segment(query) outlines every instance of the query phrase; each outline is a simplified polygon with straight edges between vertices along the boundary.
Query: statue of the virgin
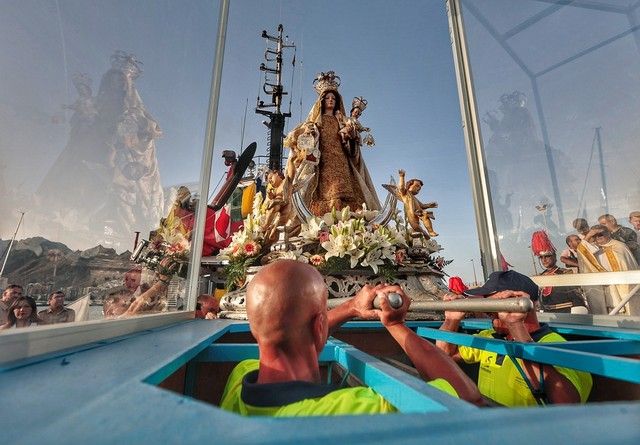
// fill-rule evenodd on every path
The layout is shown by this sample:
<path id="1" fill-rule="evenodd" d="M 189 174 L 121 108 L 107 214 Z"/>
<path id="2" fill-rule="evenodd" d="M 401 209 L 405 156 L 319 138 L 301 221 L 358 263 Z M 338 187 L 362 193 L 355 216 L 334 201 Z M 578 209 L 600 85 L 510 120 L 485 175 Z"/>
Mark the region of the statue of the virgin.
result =
<path id="1" fill-rule="evenodd" d="M 370 209 L 377 210 L 381 207 L 367 168 L 360 156 L 354 156 L 353 150 L 349 148 L 349 141 L 344 141 L 339 131 L 345 126 L 345 117 L 343 101 L 338 89 L 341 80 L 333 71 L 318 74 L 313 84 L 318 96 L 305 121 L 292 130 L 285 139 L 284 145 L 291 150 L 287 167 L 287 179 L 295 185 L 302 175 L 312 176 L 303 192 L 304 201 L 314 215 L 321 216 L 333 209 L 340 210 L 348 205 L 354 211 L 360 209 L 363 203 Z"/>

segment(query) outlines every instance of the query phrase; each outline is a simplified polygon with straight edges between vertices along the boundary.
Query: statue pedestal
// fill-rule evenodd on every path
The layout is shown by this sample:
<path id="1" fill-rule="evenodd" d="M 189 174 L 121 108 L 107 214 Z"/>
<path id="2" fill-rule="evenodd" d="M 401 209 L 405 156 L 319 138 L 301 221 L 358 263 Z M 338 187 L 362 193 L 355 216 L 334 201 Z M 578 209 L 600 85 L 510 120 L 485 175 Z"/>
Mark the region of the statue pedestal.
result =
<path id="1" fill-rule="evenodd" d="M 448 291 L 442 279 L 443 274 L 426 266 L 419 265 L 415 266 L 401 267 L 398 271 L 394 283 L 399 284 L 413 302 L 441 300 L 443 295 Z M 328 306 L 332 308 L 332 299 L 352 298 L 365 284 L 376 284 L 385 282 L 384 278 L 376 275 L 371 270 L 359 270 L 347 270 L 324 276 L 325 282 L 329 290 L 329 301 Z M 220 304 L 221 311 L 218 317 L 230 319 L 246 320 L 246 282 L 243 287 L 229 293 L 222 297 Z M 443 313 L 431 312 L 422 312 L 412 311 L 410 306 L 407 316 L 407 320 L 443 320 Z M 248 283 L 262 266 L 248 268 L 247 273 L 247 283 Z"/>

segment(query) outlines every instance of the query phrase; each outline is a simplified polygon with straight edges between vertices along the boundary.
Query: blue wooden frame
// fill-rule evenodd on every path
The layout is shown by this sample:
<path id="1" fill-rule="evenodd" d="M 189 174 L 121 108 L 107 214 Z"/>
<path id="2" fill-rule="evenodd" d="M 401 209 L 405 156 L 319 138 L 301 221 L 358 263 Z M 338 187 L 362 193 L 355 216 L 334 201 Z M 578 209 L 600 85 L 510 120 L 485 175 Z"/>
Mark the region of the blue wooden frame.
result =
<path id="1" fill-rule="evenodd" d="M 411 410 L 410 399 L 432 399 L 432 409 L 417 408 L 420 412 L 389 415 L 278 419 L 241 417 L 189 397 L 162 389 L 155 385 L 185 364 L 228 358 L 239 358 L 255 353 L 255 346 L 216 344 L 216 340 L 226 333 L 248 331 L 244 322 L 193 320 L 48 355 L 38 360 L 15 362 L 0 369 L 0 396 L 5 410 L 0 418 L 0 429 L 5 443 L 106 443 L 324 443 L 445 443 L 512 442 L 538 444 L 543 433 L 545 444 L 580 442 L 597 443 L 636 444 L 640 435 L 640 404 L 635 402 L 597 404 L 586 406 L 554 406 L 542 409 L 477 409 L 443 394 L 437 399 L 435 391 L 416 378 L 407 375 L 333 338 L 322 353 L 321 359 L 353 366 L 355 373 L 378 386 L 386 397 L 396 397 Z M 352 329 L 381 327 L 376 323 L 349 323 L 344 328 Z M 423 322 L 410 324 L 417 329 L 435 325 Z M 408 388 L 412 390 L 408 395 L 401 394 Z"/>
<path id="2" fill-rule="evenodd" d="M 441 340 L 454 344 L 472 347 L 541 363 L 576 369 L 611 378 L 640 384 L 640 360 L 626 357 L 619 357 L 619 355 L 640 355 L 640 332 L 614 328 L 599 328 L 590 326 L 550 325 L 553 330 L 559 333 L 579 335 L 587 335 L 600 339 L 554 343 L 522 343 L 475 336 L 463 333 L 443 331 L 430 327 L 419 327 L 416 332 L 420 336 L 434 340 Z M 469 330 L 489 328 L 490 324 L 484 320 L 463 321 L 460 328 Z"/>

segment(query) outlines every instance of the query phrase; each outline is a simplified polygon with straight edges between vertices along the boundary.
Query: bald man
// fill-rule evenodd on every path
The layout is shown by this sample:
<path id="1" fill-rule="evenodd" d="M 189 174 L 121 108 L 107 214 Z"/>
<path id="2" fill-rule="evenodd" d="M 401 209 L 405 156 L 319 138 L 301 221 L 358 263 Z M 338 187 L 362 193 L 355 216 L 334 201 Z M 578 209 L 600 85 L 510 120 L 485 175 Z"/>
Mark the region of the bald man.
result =
<path id="1" fill-rule="evenodd" d="M 396 408 L 369 387 L 340 388 L 334 385 L 321 384 L 318 357 L 325 345 L 330 331 L 351 318 L 379 319 L 412 360 L 421 374 L 434 386 L 444 391 L 470 401 L 479 401 L 480 395 L 475 385 L 448 356 L 404 325 L 404 319 L 410 302 L 399 286 L 386 285 L 366 286 L 351 300 L 327 312 L 328 290 L 320 273 L 313 267 L 296 261 L 282 260 L 263 267 L 247 286 L 246 305 L 251 331 L 257 341 L 260 354 L 260 360 L 246 360 L 238 364 L 230 376 L 222 398 L 221 408 L 245 415 L 296 416 L 370 414 L 395 412 Z M 385 299 L 380 310 L 373 309 L 372 302 L 378 293 L 387 294 L 391 292 L 399 293 L 403 299 L 403 307 L 393 310 Z"/>

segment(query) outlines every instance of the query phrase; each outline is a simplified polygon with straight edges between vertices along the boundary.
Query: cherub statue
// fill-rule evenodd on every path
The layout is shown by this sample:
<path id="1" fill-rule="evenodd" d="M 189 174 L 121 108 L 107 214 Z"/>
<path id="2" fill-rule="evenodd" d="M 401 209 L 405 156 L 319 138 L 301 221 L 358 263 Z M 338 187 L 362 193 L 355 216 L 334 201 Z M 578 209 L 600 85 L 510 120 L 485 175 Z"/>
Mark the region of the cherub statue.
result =
<path id="1" fill-rule="evenodd" d="M 366 132 L 370 132 L 370 128 L 364 126 L 360 123 L 359 118 L 366 108 L 368 103 L 367 100 L 362 97 L 354 97 L 349 117 L 344 120 L 344 127 L 339 131 L 342 142 L 347 148 L 350 141 L 354 141 L 356 145 L 361 146 L 363 142 L 368 146 L 373 146 L 375 142 L 371 134 L 367 134 L 362 140 L 359 133 Z"/>
<path id="2" fill-rule="evenodd" d="M 435 219 L 433 212 L 426 209 L 439 207 L 436 202 L 421 203 L 416 197 L 423 185 L 422 181 L 418 179 L 412 179 L 405 183 L 405 170 L 399 170 L 399 182 L 397 188 L 397 196 L 404 204 L 404 211 L 406 219 L 409 224 L 414 231 L 421 233 L 428 239 L 439 235 L 434 230 L 432 224 L 432 219 Z M 420 224 L 421 221 L 424 229 Z"/>
<path id="3" fill-rule="evenodd" d="M 272 170 L 267 173 L 267 183 L 266 198 L 264 202 L 265 214 L 265 218 L 263 223 L 263 227 L 266 233 L 265 238 L 271 242 L 275 241 L 277 237 L 277 227 L 286 225 L 290 215 L 290 200 L 288 196 L 288 188 L 283 173 L 277 170 Z"/>
<path id="4" fill-rule="evenodd" d="M 306 183 L 309 177 L 315 175 L 315 171 L 320 161 L 321 153 L 314 141 L 318 138 L 318 131 L 316 127 L 312 125 L 307 125 L 304 133 L 299 136 L 297 140 L 297 146 L 291 150 L 285 171 L 285 179 L 288 185 L 296 186 L 300 183 Z"/>

